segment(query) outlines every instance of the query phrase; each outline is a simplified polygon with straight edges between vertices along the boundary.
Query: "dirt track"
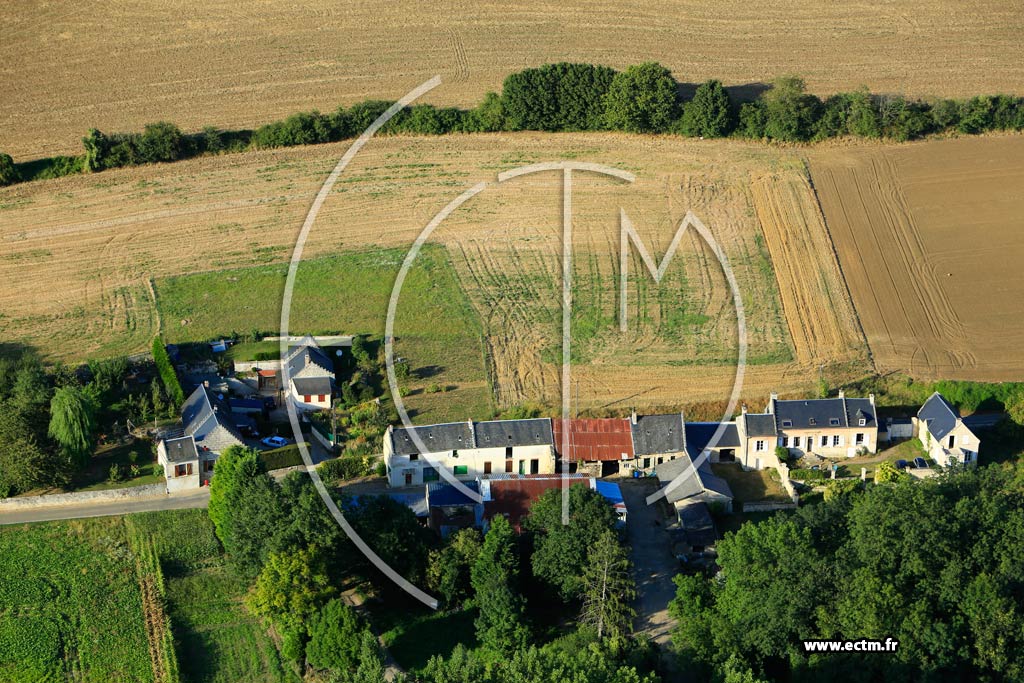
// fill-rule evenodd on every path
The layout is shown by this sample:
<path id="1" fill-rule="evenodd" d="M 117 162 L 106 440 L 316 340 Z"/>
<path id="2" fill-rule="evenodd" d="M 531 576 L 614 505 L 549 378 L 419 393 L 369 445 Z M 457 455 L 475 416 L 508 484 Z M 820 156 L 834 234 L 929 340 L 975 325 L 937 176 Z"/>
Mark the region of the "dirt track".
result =
<path id="1" fill-rule="evenodd" d="M 810 154 L 812 174 L 839 257 L 878 370 L 899 370 L 920 378 L 954 378 L 995 381 L 1024 379 L 1024 299 L 1019 267 L 1024 257 L 1024 233 L 1021 229 L 1024 201 L 1024 136 L 993 136 L 888 147 L 821 150 Z"/>
<path id="2" fill-rule="evenodd" d="M 434 102 L 471 107 L 515 70 L 548 62 L 581 61 L 620 67 L 648 59 L 662 62 L 685 84 L 717 77 L 749 97 L 776 75 L 803 74 L 812 90 L 822 95 L 866 85 L 878 92 L 902 91 L 915 96 L 961 96 L 1008 91 L 1024 95 L 1024 62 L 1019 55 L 1024 16 L 1018 5 L 1000 0 L 912 0 L 895 3 L 826 3 L 797 0 L 771 2 L 684 0 L 650 3 L 607 0 L 556 2 L 489 0 L 471 3 L 390 3 L 371 1 L 282 3 L 265 0 L 209 0 L 200 6 L 180 0 L 74 2 L 70 0 L 9 0 L 0 5 L 4 39 L 0 43 L 0 148 L 18 160 L 81 151 L 81 138 L 91 126 L 110 131 L 135 130 L 152 121 L 171 120 L 186 129 L 252 127 L 305 109 L 329 110 L 367 98 L 394 99 L 438 73 L 446 83 L 430 96 Z"/>

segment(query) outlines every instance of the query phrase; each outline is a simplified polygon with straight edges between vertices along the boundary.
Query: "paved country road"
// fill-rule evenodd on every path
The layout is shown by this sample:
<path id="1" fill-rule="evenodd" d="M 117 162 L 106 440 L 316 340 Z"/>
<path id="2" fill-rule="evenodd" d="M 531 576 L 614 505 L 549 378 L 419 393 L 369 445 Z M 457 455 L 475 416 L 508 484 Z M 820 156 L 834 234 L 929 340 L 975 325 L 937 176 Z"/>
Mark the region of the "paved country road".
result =
<path id="1" fill-rule="evenodd" d="M 109 501 L 66 504 L 6 511 L 0 512 L 0 525 L 6 525 L 59 520 L 120 515 L 141 512 L 193 508 L 205 508 L 209 500 L 209 487 L 198 490 L 155 497 Z"/>
<path id="2" fill-rule="evenodd" d="M 164 495 L 122 500 L 56 504 L 32 508 L 13 510 L 0 510 L 0 525 L 6 525 L 93 517 L 112 516 L 142 512 L 207 507 L 210 494 L 209 486 L 197 490 L 181 491 Z M 270 474 L 279 481 L 292 472 L 305 470 L 303 465 L 270 471 Z"/>

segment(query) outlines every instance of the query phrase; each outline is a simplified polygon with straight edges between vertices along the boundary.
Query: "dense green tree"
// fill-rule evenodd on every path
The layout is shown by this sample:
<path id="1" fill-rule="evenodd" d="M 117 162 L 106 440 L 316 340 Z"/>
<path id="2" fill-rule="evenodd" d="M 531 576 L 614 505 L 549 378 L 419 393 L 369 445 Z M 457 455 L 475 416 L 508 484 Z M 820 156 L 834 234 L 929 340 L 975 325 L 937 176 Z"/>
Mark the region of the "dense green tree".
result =
<path id="1" fill-rule="evenodd" d="M 582 484 L 575 484 L 569 488 L 569 524 L 562 524 L 562 492 L 560 488 L 547 491 L 531 505 L 530 514 L 524 519 L 524 526 L 535 534 L 535 548 L 532 557 L 533 574 L 554 588 L 565 601 L 580 597 L 583 587 L 583 573 L 587 563 L 588 552 L 605 532 L 614 528 L 617 519 L 613 509 L 601 495 Z"/>
<path id="2" fill-rule="evenodd" d="M 382 650 L 375 637 L 367 630 L 362 633 L 358 661 L 358 666 L 338 674 L 331 679 L 331 683 L 405 683 L 407 679 L 404 674 L 400 673 L 389 679 L 386 675 L 386 669 Z"/>
<path id="3" fill-rule="evenodd" d="M 601 127 L 604 110 L 604 99 L 610 88 L 615 73 L 611 68 L 586 64 L 558 63 L 524 70 L 510 75 L 504 80 L 501 104 L 505 124 L 509 130 L 593 130 Z"/>
<path id="4" fill-rule="evenodd" d="M 504 517 L 496 516 L 492 520 L 480 552 L 471 570 L 471 581 L 479 614 L 476 623 L 478 637 L 483 645 L 495 652 L 514 651 L 525 647 L 530 633 L 525 625 L 525 610 L 524 601 L 517 589 L 519 565 L 515 534 L 509 523 Z"/>
<path id="5" fill-rule="evenodd" d="M 583 604 L 580 622 L 590 625 L 596 630 L 598 638 L 607 638 L 621 642 L 632 632 L 632 622 L 635 612 L 630 605 L 636 594 L 635 583 L 632 577 L 632 564 L 614 532 L 606 529 L 589 551 L 582 579 Z"/>
<path id="6" fill-rule="evenodd" d="M 760 139 L 765 136 L 765 132 L 767 120 L 767 109 L 762 99 L 757 101 L 744 103 L 740 108 L 739 121 L 737 128 L 737 133 L 743 137 L 751 139 Z"/>
<path id="7" fill-rule="evenodd" d="M 179 128 L 174 124 L 167 122 L 159 122 L 146 125 L 142 134 L 136 141 L 138 160 L 144 163 L 167 162 L 175 161 L 186 156 L 186 140 Z"/>
<path id="8" fill-rule="evenodd" d="M 504 129 L 506 125 L 502 97 L 495 92 L 488 92 L 480 104 L 465 114 L 463 118 L 463 130 L 468 133 L 481 132 L 496 132 Z"/>
<path id="9" fill-rule="evenodd" d="M 431 552 L 427 573 L 427 584 L 430 589 L 440 596 L 445 606 L 451 608 L 460 606 L 470 597 L 471 589 L 470 574 L 482 547 L 482 540 L 479 532 L 474 529 L 462 529 L 451 535 L 444 547 Z"/>
<path id="10" fill-rule="evenodd" d="M 288 631 L 305 634 L 315 614 L 338 592 L 329 579 L 324 555 L 318 546 L 305 547 L 270 554 L 246 600 L 248 607 L 256 614 Z"/>
<path id="11" fill-rule="evenodd" d="M 698 86 L 692 100 L 684 105 L 680 126 L 683 135 L 714 138 L 727 135 L 733 129 L 732 107 L 728 93 L 719 80 L 710 80 Z"/>
<path id="12" fill-rule="evenodd" d="M 791 142 L 808 140 L 813 135 L 821 103 L 815 96 L 806 93 L 803 79 L 791 76 L 776 79 L 773 83 L 773 87 L 763 95 L 765 106 L 765 135 L 772 139 Z"/>
<path id="13" fill-rule="evenodd" d="M 612 80 L 605 98 L 605 122 L 612 129 L 638 133 L 661 132 L 666 131 L 677 116 L 677 85 L 669 70 L 655 61 L 631 66 L 624 71 L 616 74 Z"/>
<path id="14" fill-rule="evenodd" d="M 720 574 L 715 580 L 681 576 L 672 610 L 679 623 L 674 639 L 687 661 L 706 673 L 732 667 L 738 674 L 778 680 L 908 680 L 937 681 L 1018 680 L 1024 672 L 1024 606 L 1020 566 L 1024 566 L 1024 466 L 1018 464 L 950 472 L 926 481 L 900 481 L 801 509 L 797 514 L 745 525 L 719 543 Z M 885 657 L 854 655 L 807 656 L 801 652 L 800 641 L 809 638 L 848 639 L 898 639 L 898 651 Z"/>
<path id="15" fill-rule="evenodd" d="M 16 183 L 21 181 L 21 176 L 10 155 L 4 153 L 0 153 L 0 186 L 4 186 Z"/>
<path id="16" fill-rule="evenodd" d="M 363 636 L 369 629 L 358 613 L 339 598 L 335 598 L 326 603 L 312 618 L 309 623 L 309 641 L 306 648 L 306 656 L 309 663 L 316 668 L 343 671 L 354 670 L 358 666 Z"/>
<path id="17" fill-rule="evenodd" d="M 67 385 L 56 390 L 50 404 L 50 419 L 48 431 L 49 436 L 57 442 L 72 465 L 79 468 L 86 465 L 95 448 L 97 423 L 96 414 L 98 407 L 91 396 L 80 388 Z"/>
<path id="18" fill-rule="evenodd" d="M 373 551 L 389 565 L 402 575 L 415 583 L 421 582 L 425 576 L 429 552 L 436 537 L 418 522 L 413 512 L 405 505 L 387 496 L 360 496 L 357 501 L 351 501 L 346 507 L 345 514 L 357 532 L 365 538 L 371 538 Z M 373 577 L 377 571 L 360 557 L 361 571 Z"/>
<path id="19" fill-rule="evenodd" d="M 46 455 L 37 443 L 32 428 L 17 410 L 0 400 L 0 498 L 28 490 L 40 484 L 49 482 L 53 466 Z"/>
<path id="20" fill-rule="evenodd" d="M 259 572 L 272 549 L 276 548 L 275 536 L 287 527 L 288 512 L 279 485 L 265 471 L 257 451 L 240 446 L 231 446 L 218 459 L 216 473 L 211 482 L 211 492 L 208 512 L 217 534 L 233 566 L 244 576 L 251 577 Z"/>
<path id="21" fill-rule="evenodd" d="M 892 462 L 883 462 L 875 469 L 874 478 L 875 483 L 889 483 L 903 480 L 910 477 L 907 473 L 897 469 Z"/>
<path id="22" fill-rule="evenodd" d="M 944 130 L 950 127 L 956 126 L 959 121 L 960 115 L 960 104 L 954 100 L 944 99 L 933 103 L 931 107 L 931 117 L 935 126 L 939 130 Z"/>
<path id="23" fill-rule="evenodd" d="M 848 98 L 849 104 L 849 113 L 847 123 L 847 128 L 850 134 L 866 138 L 878 138 L 881 134 L 881 124 L 878 111 L 872 97 L 866 88 L 859 90 L 849 94 Z"/>

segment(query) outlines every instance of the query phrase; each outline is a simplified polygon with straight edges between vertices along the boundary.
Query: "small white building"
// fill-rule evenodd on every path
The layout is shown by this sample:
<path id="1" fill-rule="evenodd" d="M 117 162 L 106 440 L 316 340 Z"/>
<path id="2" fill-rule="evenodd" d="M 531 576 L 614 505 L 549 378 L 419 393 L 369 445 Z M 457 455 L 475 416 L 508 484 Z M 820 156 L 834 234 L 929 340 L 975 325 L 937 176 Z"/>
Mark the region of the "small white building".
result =
<path id="1" fill-rule="evenodd" d="M 980 448 L 980 440 L 964 423 L 958 410 L 936 391 L 925 403 L 918 412 L 919 438 L 923 446 L 933 460 L 942 467 L 952 464 L 977 464 L 977 459 Z"/>
<path id="2" fill-rule="evenodd" d="M 163 466 L 168 492 L 208 485 L 213 475 L 214 465 L 221 452 L 232 445 L 244 445 L 244 441 L 235 424 L 236 418 L 222 394 L 215 393 L 205 386 L 199 386 L 186 400 L 182 407 L 182 429 L 159 442 L 157 451 L 158 463 Z"/>
<path id="3" fill-rule="evenodd" d="M 555 460 L 550 419 L 471 421 L 415 427 L 413 429 L 389 427 L 384 439 L 384 455 L 387 466 L 389 487 L 417 486 L 442 479 L 438 469 L 443 468 L 460 480 L 472 480 L 498 473 L 521 474 L 549 474 L 555 472 Z M 425 449 L 415 443 L 413 433 Z"/>
<path id="4" fill-rule="evenodd" d="M 292 346 L 282 364 L 287 370 L 289 399 L 299 408 L 305 410 L 323 410 L 331 407 L 336 377 L 333 368 L 333 363 L 329 357 L 310 337 L 306 337 L 300 345 Z"/>

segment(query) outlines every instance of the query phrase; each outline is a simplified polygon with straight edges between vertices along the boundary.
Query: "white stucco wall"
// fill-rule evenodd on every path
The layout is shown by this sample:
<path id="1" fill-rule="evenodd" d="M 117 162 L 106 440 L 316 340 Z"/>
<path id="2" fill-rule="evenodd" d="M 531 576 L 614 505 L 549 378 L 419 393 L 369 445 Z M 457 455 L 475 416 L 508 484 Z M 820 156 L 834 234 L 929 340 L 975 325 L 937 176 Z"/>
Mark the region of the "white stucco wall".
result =
<path id="1" fill-rule="evenodd" d="M 422 485 L 424 470 L 431 467 L 430 460 L 438 467 L 443 467 L 460 479 L 472 480 L 478 477 L 506 473 L 506 448 L 490 448 L 460 449 L 456 452 L 450 451 L 422 454 L 414 460 L 407 455 L 387 455 L 389 485 L 393 487 L 416 485 Z M 537 474 L 552 474 L 555 470 L 555 459 L 552 447 L 547 445 L 537 446 L 517 446 L 512 449 L 512 473 L 531 473 L 531 460 L 537 460 Z M 459 473 L 455 475 L 455 467 L 465 468 L 464 472 L 460 469 Z M 490 463 L 490 472 L 485 472 L 487 463 Z"/>

